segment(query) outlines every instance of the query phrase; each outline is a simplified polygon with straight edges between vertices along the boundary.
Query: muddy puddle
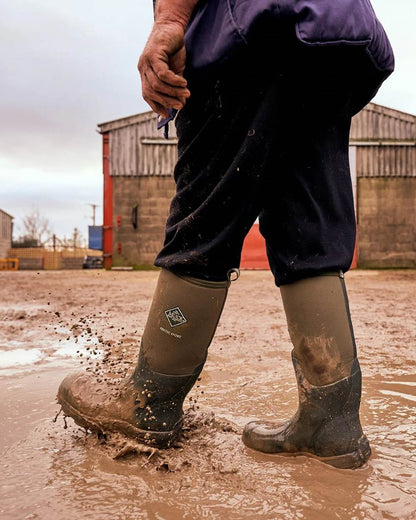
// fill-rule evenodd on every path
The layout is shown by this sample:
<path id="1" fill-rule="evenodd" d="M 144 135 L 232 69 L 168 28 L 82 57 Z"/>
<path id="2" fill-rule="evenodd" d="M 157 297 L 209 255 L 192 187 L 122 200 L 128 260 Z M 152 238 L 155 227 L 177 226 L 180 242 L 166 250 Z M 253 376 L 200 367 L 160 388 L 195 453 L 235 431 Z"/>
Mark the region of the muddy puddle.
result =
<path id="1" fill-rule="evenodd" d="M 67 371 L 83 369 L 100 370 L 103 363 L 122 376 L 137 356 L 137 349 L 157 275 L 153 273 L 69 272 L 36 273 L 22 272 L 0 274 L 0 519 L 145 519 L 166 520 L 189 519 L 338 519 L 343 520 L 416 519 L 416 326 L 415 317 L 416 271 L 367 272 L 353 271 L 347 279 L 364 380 L 361 419 L 374 451 L 366 467 L 355 471 L 334 469 L 310 458 L 259 455 L 246 449 L 239 440 L 244 423 L 255 418 L 284 420 L 295 411 L 297 395 L 290 359 L 290 348 L 281 301 L 268 272 L 245 272 L 233 286 L 201 379 L 188 398 L 183 446 L 162 452 L 147 450 L 132 442 L 115 436 L 105 439 L 84 432 L 68 418 L 66 430 L 62 417 L 52 422 L 57 410 L 54 392 Z"/>

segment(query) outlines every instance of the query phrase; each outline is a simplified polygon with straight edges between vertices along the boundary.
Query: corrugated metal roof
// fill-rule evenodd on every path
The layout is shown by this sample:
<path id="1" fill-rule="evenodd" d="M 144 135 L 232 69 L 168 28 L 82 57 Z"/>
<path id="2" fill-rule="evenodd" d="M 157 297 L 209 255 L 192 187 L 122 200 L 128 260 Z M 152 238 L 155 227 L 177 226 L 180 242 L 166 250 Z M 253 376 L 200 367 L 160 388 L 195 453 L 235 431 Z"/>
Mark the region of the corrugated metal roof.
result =
<path id="1" fill-rule="evenodd" d="M 384 141 L 409 141 L 414 143 L 416 140 L 416 116 L 380 105 L 373 103 L 369 103 L 362 111 L 353 118 L 351 127 L 350 140 L 353 143 L 363 141 L 375 141 L 379 144 Z"/>
<path id="2" fill-rule="evenodd" d="M 104 133 L 113 131 L 127 126 L 141 124 L 145 123 L 151 120 L 157 121 L 157 115 L 151 111 L 146 112 L 121 118 L 107 122 L 99 123 L 98 125 L 100 133 Z"/>
<path id="3" fill-rule="evenodd" d="M 14 219 L 14 217 L 6 212 L 6 211 L 0 209 L 0 213 L 1 213 L 12 219 Z"/>

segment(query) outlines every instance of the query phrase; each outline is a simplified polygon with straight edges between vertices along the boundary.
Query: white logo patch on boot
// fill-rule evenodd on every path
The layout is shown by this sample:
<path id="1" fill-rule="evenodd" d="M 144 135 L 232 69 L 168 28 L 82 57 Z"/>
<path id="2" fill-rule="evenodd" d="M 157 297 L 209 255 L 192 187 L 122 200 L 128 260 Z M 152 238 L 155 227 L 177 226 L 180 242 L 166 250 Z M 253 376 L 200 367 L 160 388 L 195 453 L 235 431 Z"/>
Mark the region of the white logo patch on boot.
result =
<path id="1" fill-rule="evenodd" d="M 183 324 L 187 322 L 187 320 L 182 312 L 179 307 L 174 307 L 176 308 L 169 309 L 165 311 L 165 315 L 171 327 L 175 327 Z"/>

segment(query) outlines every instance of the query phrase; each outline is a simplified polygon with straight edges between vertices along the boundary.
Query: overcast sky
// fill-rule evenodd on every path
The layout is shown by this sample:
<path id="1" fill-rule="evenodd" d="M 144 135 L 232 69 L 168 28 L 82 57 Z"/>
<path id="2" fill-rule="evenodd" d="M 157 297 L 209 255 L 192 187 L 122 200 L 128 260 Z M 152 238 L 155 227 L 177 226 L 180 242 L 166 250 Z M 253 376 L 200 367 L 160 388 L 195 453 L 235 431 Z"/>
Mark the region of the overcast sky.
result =
<path id="1" fill-rule="evenodd" d="M 101 224 L 102 192 L 101 136 L 95 132 L 98 123 L 141 112 L 148 109 L 140 94 L 140 82 L 136 67 L 137 60 L 151 27 L 152 19 L 152 0 L 73 0 L 63 3 L 52 0 L 13 0 L 2 4 L 0 23 L 1 66 L 0 127 L 0 208 L 15 216 L 15 237 L 22 231 L 21 217 L 37 209 L 50 220 L 52 229 L 59 236 L 70 235 L 76 226 L 86 237 L 88 224 L 92 224 L 90 203 L 99 204 L 97 224 Z M 389 34 L 396 56 L 396 72 L 384 85 L 374 101 L 397 109 L 416 114 L 416 39 L 414 35 L 416 15 L 416 0 L 373 0 L 373 6 Z"/>

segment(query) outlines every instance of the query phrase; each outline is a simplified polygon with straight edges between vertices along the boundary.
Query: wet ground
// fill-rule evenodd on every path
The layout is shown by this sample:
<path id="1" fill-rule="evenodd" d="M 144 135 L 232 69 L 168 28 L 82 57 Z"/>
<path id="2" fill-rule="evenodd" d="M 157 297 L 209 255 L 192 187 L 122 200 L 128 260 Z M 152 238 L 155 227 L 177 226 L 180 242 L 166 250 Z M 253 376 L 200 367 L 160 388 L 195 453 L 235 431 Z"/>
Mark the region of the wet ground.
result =
<path id="1" fill-rule="evenodd" d="M 138 346 L 157 276 L 156 272 L 59 272 L 1 272 L 0 282 L 0 519 L 66 519 L 107 520 L 246 519 L 340 519 L 345 520 L 416 519 L 416 323 L 415 319 L 416 271 L 352 271 L 346 278 L 363 372 L 362 422 L 373 447 L 373 455 L 366 467 L 355 471 L 334 469 L 310 458 L 257 455 L 243 447 L 239 437 L 243 426 L 250 418 L 285 419 L 295 411 L 297 397 L 290 357 L 290 346 L 280 297 L 268 272 L 244 272 L 238 282 L 233 285 L 201 380 L 187 401 L 185 446 L 163 452 L 137 453 L 136 445 L 114 437 L 106 442 L 76 427 L 69 418 L 66 430 L 62 417 L 52 422 L 58 408 L 54 400 L 57 386 L 66 373 L 81 367 L 100 371 L 103 357 L 107 366 L 122 375 L 137 355 Z"/>

